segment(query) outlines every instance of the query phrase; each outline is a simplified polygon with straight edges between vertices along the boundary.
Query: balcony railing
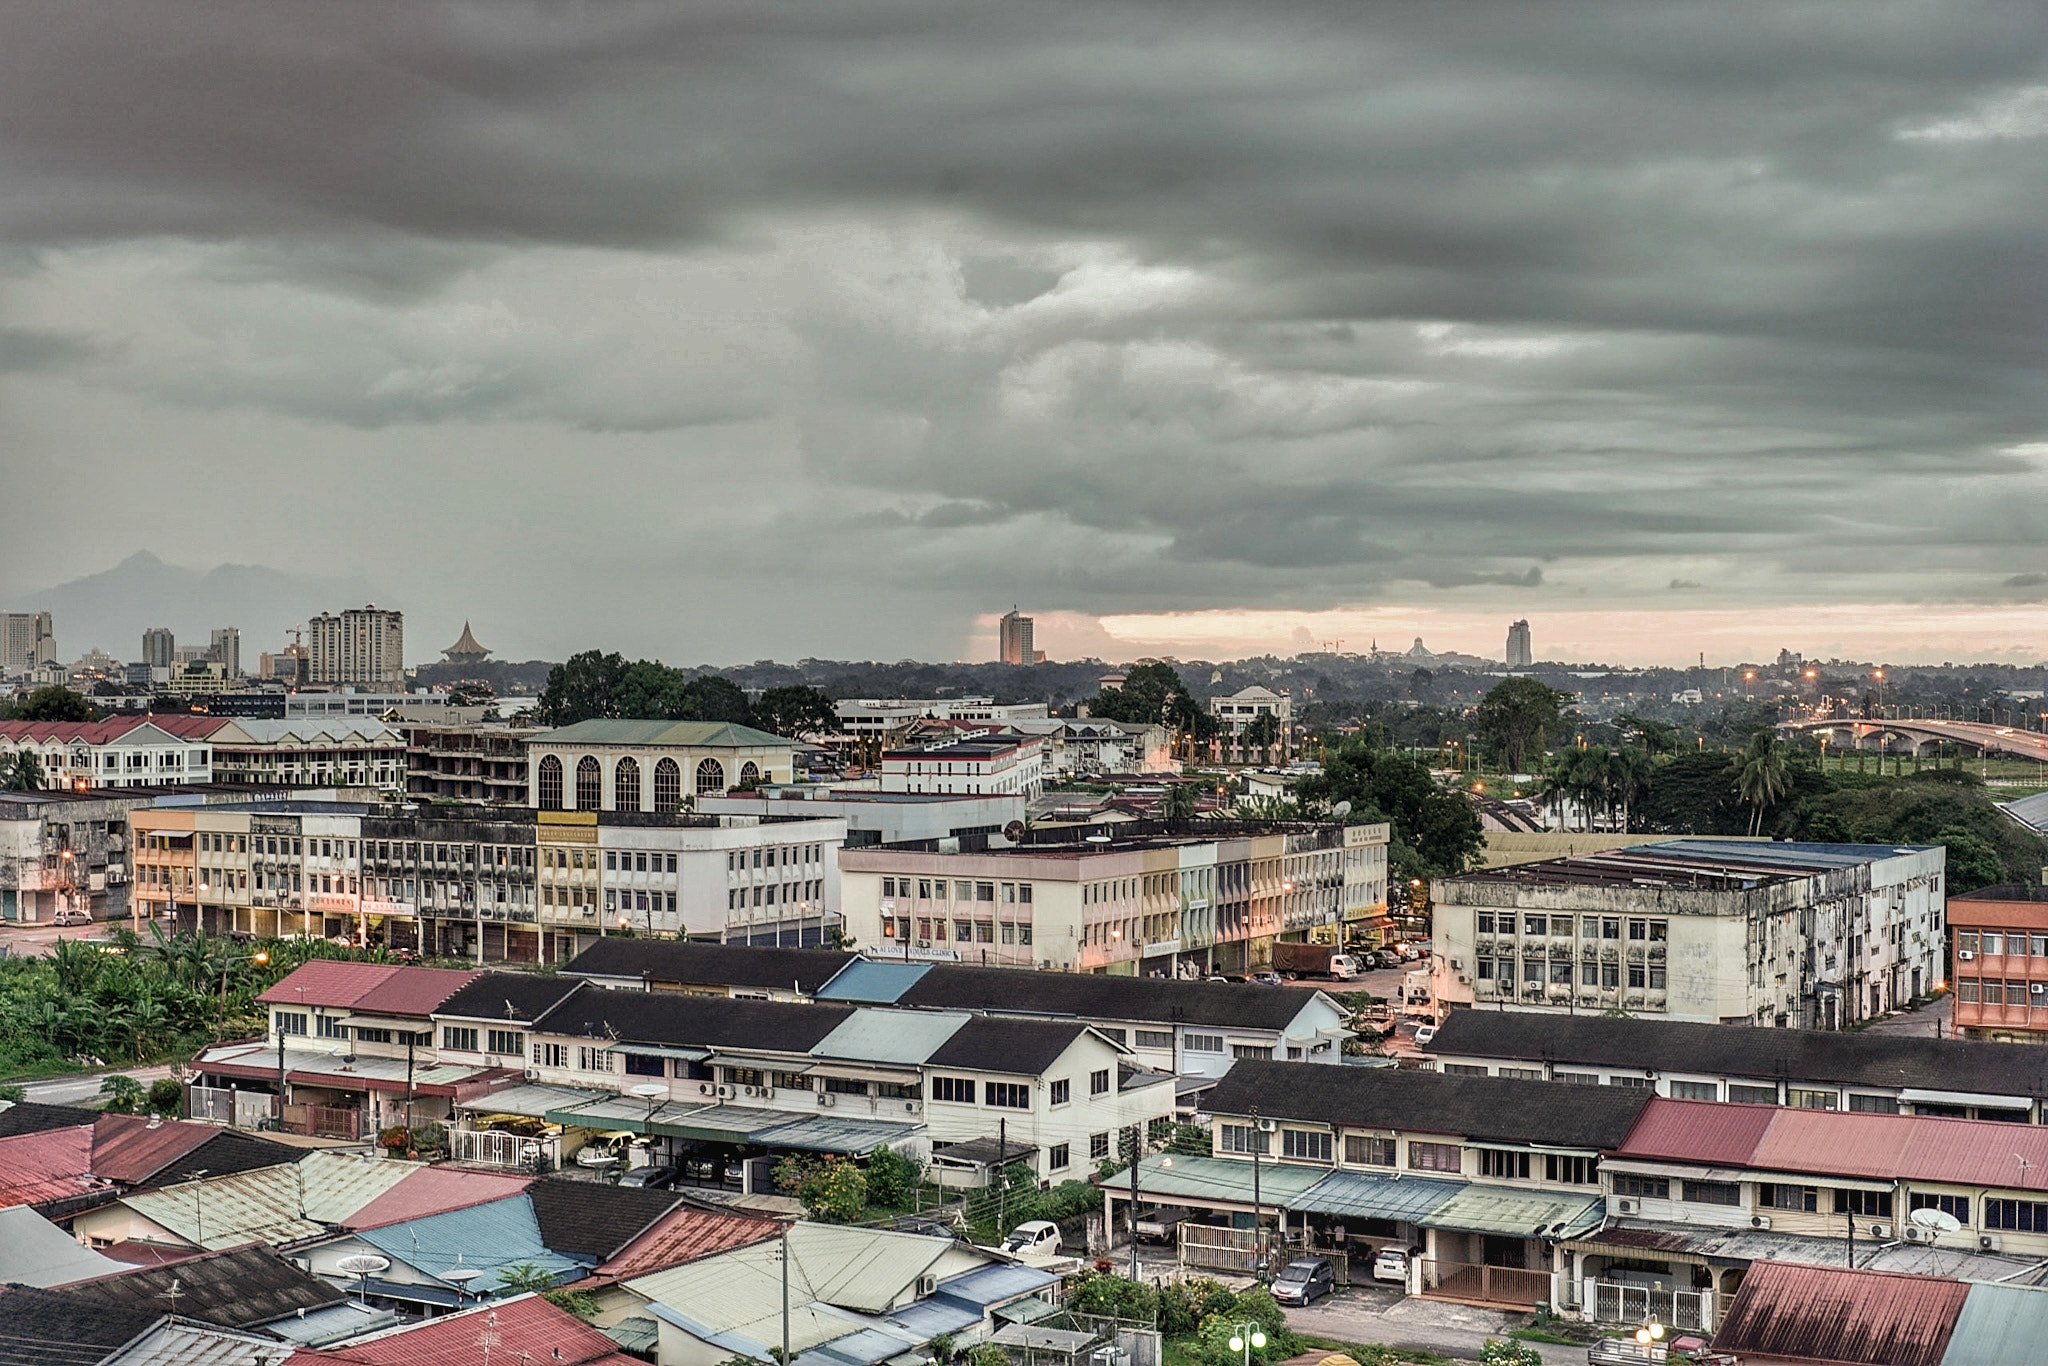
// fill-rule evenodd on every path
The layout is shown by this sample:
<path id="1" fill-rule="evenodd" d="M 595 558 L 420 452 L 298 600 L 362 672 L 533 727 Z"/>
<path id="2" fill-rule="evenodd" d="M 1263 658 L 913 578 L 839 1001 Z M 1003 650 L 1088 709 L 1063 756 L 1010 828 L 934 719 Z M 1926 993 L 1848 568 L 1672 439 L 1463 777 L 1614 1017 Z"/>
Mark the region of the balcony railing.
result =
<path id="1" fill-rule="evenodd" d="M 1549 1272 L 1429 1259 L 1420 1261 L 1420 1294 L 1442 1298 L 1528 1306 L 1551 1300 L 1552 1277 Z"/>
<path id="2" fill-rule="evenodd" d="M 1602 1281 L 1589 1278 L 1583 1282 L 1584 1302 L 1594 1321 L 1602 1323 L 1638 1324 L 1653 1318 L 1675 1329 L 1707 1331 L 1714 1327 L 1714 1296 L 1712 1291 L 1669 1290 L 1626 1283 Z"/>

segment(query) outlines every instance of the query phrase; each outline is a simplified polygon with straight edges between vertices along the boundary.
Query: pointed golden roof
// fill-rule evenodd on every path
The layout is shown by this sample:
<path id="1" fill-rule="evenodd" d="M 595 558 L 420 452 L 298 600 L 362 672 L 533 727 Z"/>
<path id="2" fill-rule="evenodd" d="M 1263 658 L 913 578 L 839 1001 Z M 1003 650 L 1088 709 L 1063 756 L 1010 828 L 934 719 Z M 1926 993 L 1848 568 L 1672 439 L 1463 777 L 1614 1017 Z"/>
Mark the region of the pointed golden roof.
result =
<path id="1" fill-rule="evenodd" d="M 492 651 L 478 643 L 472 633 L 469 623 L 466 619 L 461 635 L 455 644 L 443 651 L 444 657 L 451 662 L 469 662 L 480 661 L 489 655 Z"/>

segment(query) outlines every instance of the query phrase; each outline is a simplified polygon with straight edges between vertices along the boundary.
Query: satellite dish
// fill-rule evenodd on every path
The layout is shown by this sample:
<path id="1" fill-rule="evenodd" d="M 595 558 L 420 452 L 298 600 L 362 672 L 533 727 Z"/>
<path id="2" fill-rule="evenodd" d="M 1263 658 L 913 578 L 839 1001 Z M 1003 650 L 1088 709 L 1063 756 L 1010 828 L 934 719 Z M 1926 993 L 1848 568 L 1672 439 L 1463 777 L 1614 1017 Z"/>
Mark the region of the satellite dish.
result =
<path id="1" fill-rule="evenodd" d="M 388 1258 L 373 1253 L 357 1253 L 345 1256 L 339 1259 L 336 1264 L 337 1269 L 351 1276 L 366 1276 L 379 1273 L 389 1268 L 391 1264 Z"/>
<path id="2" fill-rule="evenodd" d="M 483 1270 L 470 1267 L 459 1267 L 444 1273 L 442 1279 L 463 1288 L 484 1274 Z"/>
<path id="3" fill-rule="evenodd" d="M 631 1088 L 631 1094 L 644 1099 L 652 1099 L 658 1097 L 666 1097 L 669 1093 L 668 1088 L 664 1085 L 653 1083 L 642 1083 Z"/>
<path id="4" fill-rule="evenodd" d="M 1908 1217 L 1913 1224 L 1938 1236 L 1957 1232 L 1963 1227 L 1956 1217 L 1940 1209 L 1930 1207 L 1911 1211 Z"/>
<path id="5" fill-rule="evenodd" d="M 1337 803 L 1331 809 L 1331 815 L 1340 818 L 1349 814 L 1352 809 L 1352 802 L 1345 800 Z"/>
<path id="6" fill-rule="evenodd" d="M 1022 838 L 1026 831 L 1024 823 L 1013 819 L 1005 825 L 1003 832 L 1006 838 L 1014 842 Z"/>
<path id="7" fill-rule="evenodd" d="M 1107 845 L 1113 843 L 1113 838 L 1110 834 L 1090 834 L 1086 838 L 1086 842 L 1097 845 Z"/>

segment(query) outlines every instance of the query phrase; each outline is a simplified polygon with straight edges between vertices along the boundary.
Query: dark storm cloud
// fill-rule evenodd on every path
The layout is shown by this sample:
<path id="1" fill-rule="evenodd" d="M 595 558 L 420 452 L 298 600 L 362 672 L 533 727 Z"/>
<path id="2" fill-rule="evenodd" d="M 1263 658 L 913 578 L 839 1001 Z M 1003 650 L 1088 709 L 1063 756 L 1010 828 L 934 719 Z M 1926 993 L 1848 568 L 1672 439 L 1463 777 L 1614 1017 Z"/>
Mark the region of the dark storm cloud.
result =
<path id="1" fill-rule="evenodd" d="M 0 236 L 17 245 L 0 278 L 0 363 L 172 412 L 251 413 L 388 443 L 399 428 L 445 428 L 466 476 L 544 481 L 553 431 L 617 440 L 576 446 L 580 487 L 634 477 L 648 528 L 619 549 L 651 572 L 688 577 L 757 553 L 767 533 L 803 549 L 802 574 L 859 575 L 895 595 L 1020 598 L 1087 612 L 1326 604 L 1400 595 L 1522 602 L 1679 591 L 1698 601 L 2006 597 L 2041 565 L 2048 248 L 2048 29 L 2033 6 L 1943 4 L 1557 5 L 752 3 L 671 5 L 15 5 L 0 16 Z M 649 479 L 693 486 L 732 474 L 718 518 L 658 517 Z M 599 539 L 618 503 L 569 497 L 556 510 Z M 364 532 L 300 513 L 310 554 Z M 802 589 L 755 577 L 739 590 L 765 610 Z"/>

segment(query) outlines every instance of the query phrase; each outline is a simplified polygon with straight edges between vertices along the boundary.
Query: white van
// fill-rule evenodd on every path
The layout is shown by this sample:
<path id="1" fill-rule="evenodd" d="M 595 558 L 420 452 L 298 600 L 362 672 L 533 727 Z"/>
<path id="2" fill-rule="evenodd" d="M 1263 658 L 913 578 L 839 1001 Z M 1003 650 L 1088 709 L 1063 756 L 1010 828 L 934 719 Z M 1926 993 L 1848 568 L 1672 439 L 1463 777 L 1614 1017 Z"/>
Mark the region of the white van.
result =
<path id="1" fill-rule="evenodd" d="M 1363 966 L 1358 958 L 1348 953 L 1336 953 L 1331 955 L 1329 962 L 1329 970 L 1331 975 L 1339 980 L 1349 981 L 1359 977 L 1363 971 Z"/>

